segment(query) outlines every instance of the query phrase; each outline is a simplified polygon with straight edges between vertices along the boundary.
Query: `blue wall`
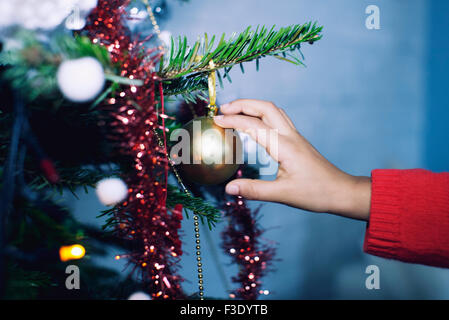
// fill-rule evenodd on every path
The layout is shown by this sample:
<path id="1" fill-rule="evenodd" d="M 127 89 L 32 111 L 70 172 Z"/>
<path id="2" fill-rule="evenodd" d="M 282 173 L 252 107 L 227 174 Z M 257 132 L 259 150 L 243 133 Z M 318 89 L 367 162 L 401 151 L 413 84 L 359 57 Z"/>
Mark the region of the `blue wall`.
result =
<path id="1" fill-rule="evenodd" d="M 445 171 L 449 170 L 449 149 L 448 144 L 449 136 L 449 132 L 447 128 L 449 121 L 449 43 L 448 37 L 449 27 L 449 20 L 447 16 L 449 12 L 449 2 L 435 0 L 430 3 L 429 28 L 428 36 L 427 73 L 427 104 L 426 108 L 427 112 L 426 116 L 427 120 L 426 127 L 426 164 L 428 168 L 437 171 Z"/>

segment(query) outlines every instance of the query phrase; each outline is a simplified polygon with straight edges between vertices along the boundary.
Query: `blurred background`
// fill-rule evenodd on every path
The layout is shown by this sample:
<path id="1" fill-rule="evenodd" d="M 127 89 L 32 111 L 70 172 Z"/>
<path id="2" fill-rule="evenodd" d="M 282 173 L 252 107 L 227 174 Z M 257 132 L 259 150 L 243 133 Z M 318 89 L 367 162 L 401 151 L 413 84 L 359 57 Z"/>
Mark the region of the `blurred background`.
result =
<path id="1" fill-rule="evenodd" d="M 302 134 L 328 159 L 342 169 L 354 175 L 370 175 L 371 170 L 377 168 L 423 168 L 439 171 L 449 171 L 448 131 L 446 127 L 449 122 L 449 99 L 447 93 L 449 82 L 449 44 L 446 37 L 449 32 L 449 2 L 440 0 L 284 0 L 206 1 L 192 0 L 186 3 L 168 1 L 169 18 L 161 21 L 161 29 L 169 31 L 175 36 L 184 35 L 193 40 L 207 31 L 210 35 L 244 30 L 249 25 L 273 25 L 282 26 L 314 20 L 324 26 L 323 39 L 311 46 L 303 46 L 306 68 L 298 67 L 270 58 L 261 61 L 258 73 L 254 64 L 245 64 L 245 76 L 237 68 L 231 72 L 233 82 L 218 92 L 219 104 L 238 98 L 254 98 L 272 101 L 286 111 Z M 312 214 L 278 204 L 263 204 L 261 224 L 268 230 L 264 237 L 277 243 L 278 251 L 275 271 L 265 278 L 264 286 L 271 294 L 260 298 L 270 299 L 449 299 L 449 270 L 390 261 L 365 254 L 362 249 L 366 223 L 320 214 Z M 220 227 L 205 238 L 211 246 L 204 249 L 205 288 L 208 296 L 225 298 L 231 281 L 222 276 L 222 271 L 229 275 L 237 272 L 218 247 Z M 181 274 L 188 280 L 183 284 L 187 292 L 195 291 L 195 270 L 195 261 L 193 253 L 193 220 L 183 219 L 184 253 Z M 76 200 L 67 194 L 66 201 L 80 220 L 97 225 L 104 223 L 95 217 L 103 207 L 92 192 Z M 373 264 L 380 268 L 380 290 L 365 289 L 366 267 Z M 380 10 L 380 30 L 368 30 L 364 24 L 368 15 L 364 12 L 368 5 L 377 5 Z M 117 253 L 111 250 L 110 257 L 105 258 L 103 263 L 123 271 L 123 265 L 112 258 Z M 260 203 L 252 202 L 251 207 L 256 208 Z"/>

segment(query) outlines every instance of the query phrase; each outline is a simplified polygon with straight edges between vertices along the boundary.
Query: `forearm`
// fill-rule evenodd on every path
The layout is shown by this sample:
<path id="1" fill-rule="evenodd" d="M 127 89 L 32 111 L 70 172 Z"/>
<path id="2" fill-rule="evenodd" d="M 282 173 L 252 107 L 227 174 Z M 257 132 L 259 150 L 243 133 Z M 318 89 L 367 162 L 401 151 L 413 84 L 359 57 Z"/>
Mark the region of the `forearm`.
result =
<path id="1" fill-rule="evenodd" d="M 371 177 L 345 175 L 341 180 L 342 180 L 336 188 L 335 195 L 330 206 L 329 214 L 330 213 L 358 220 L 368 221 L 370 213 L 371 191 Z"/>

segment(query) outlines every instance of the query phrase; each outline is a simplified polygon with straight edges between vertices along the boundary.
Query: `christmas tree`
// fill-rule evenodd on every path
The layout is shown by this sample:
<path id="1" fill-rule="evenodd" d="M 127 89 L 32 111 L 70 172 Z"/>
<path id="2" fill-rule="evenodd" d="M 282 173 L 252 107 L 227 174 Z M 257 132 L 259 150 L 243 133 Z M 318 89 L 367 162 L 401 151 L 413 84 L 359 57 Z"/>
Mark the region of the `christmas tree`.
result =
<path id="1" fill-rule="evenodd" d="M 320 40 L 322 27 L 311 22 L 279 28 L 262 26 L 250 27 L 237 34 L 216 36 L 205 35 L 192 44 L 186 37 L 168 38 L 159 28 L 156 15 L 147 0 L 137 1 L 145 9 L 143 14 L 128 0 L 99 0 L 96 4 L 80 1 L 69 1 L 70 14 L 60 8 L 63 1 L 55 1 L 52 19 L 19 20 L 3 22 L 3 46 L 0 56 L 1 71 L 0 144 L 1 178 L 0 219 L 0 286 L 4 298 L 127 298 L 133 291 L 144 291 L 153 299 L 205 298 L 205 281 L 202 269 L 200 224 L 206 224 L 212 231 L 217 223 L 226 223 L 222 246 L 239 268 L 239 273 L 233 277 L 236 287 L 229 297 L 255 300 L 262 292 L 261 279 L 270 268 L 275 248 L 259 240 L 263 230 L 257 221 L 257 213 L 248 208 L 244 199 L 224 196 L 224 182 L 236 176 L 255 177 L 256 173 L 251 167 L 234 163 L 219 167 L 202 163 L 177 165 L 170 151 L 175 143 L 167 138 L 180 127 L 188 128 L 193 118 L 203 125 L 213 127 L 211 118 L 217 111 L 215 99 L 216 82 L 223 89 L 225 80 L 232 82 L 229 71 L 237 65 L 244 74 L 244 64 L 253 61 L 258 69 L 260 59 L 269 56 L 298 65 L 304 64 L 300 46 Z M 57 200 L 64 189 L 75 193 L 95 186 L 99 200 L 111 208 L 98 214 L 108 218 L 103 231 L 79 223 Z M 104 254 L 103 244 L 113 244 L 118 248 L 116 259 L 128 259 L 130 277 L 118 283 L 116 273 L 82 257 Z M 184 292 L 178 270 L 183 250 L 195 252 L 197 258 L 198 292 Z M 64 270 L 70 263 L 82 267 L 86 290 L 66 291 Z M 183 248 L 178 231 L 184 216 L 194 220 L 196 248 Z M 148 18 L 152 29 L 133 33 L 129 22 Z M 174 112 L 166 112 L 166 103 L 177 105 Z"/>

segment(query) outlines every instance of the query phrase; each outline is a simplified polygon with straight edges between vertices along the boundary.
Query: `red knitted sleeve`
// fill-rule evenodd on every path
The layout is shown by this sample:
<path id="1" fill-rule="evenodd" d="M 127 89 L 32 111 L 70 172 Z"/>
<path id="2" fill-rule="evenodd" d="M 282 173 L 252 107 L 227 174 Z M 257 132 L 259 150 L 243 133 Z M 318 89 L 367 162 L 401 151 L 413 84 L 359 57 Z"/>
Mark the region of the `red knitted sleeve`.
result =
<path id="1" fill-rule="evenodd" d="M 435 173 L 421 169 L 414 169 L 410 170 L 372 170 L 372 187 L 370 217 L 366 233 L 364 245 L 364 251 L 370 254 L 403 261 L 441 267 L 449 267 L 449 173 Z"/>

